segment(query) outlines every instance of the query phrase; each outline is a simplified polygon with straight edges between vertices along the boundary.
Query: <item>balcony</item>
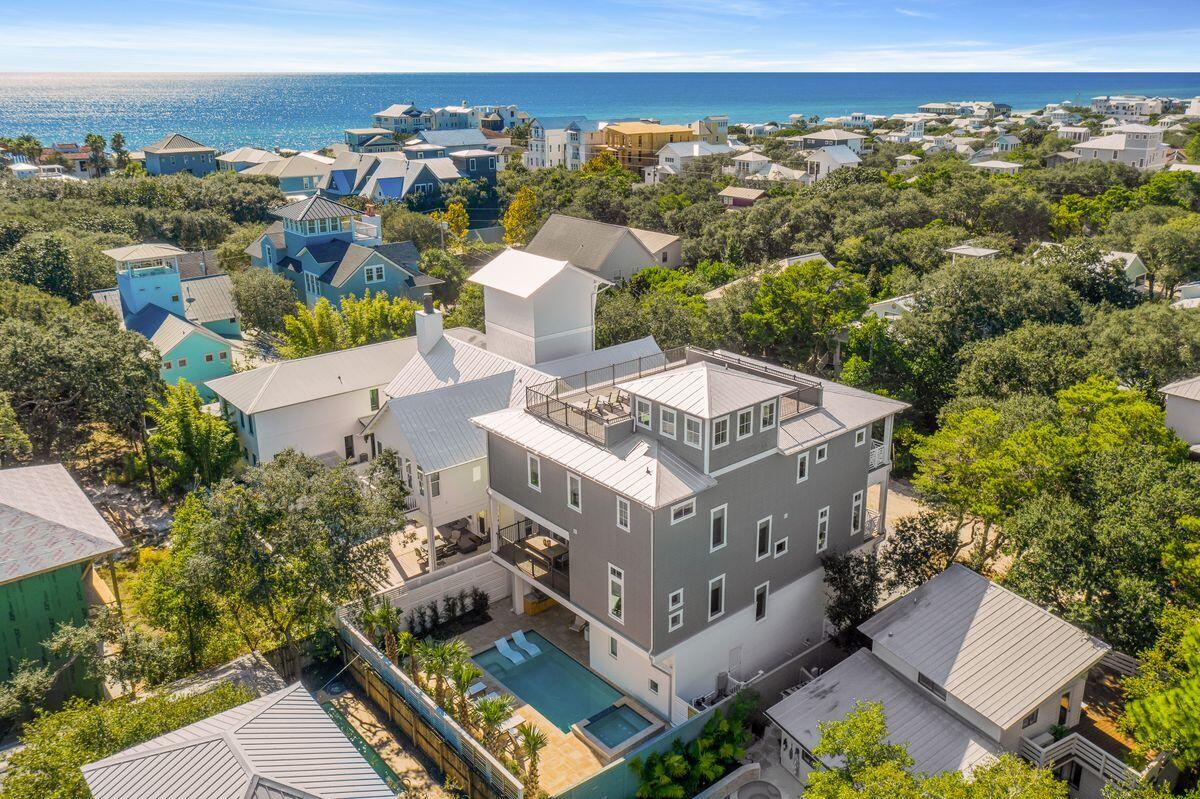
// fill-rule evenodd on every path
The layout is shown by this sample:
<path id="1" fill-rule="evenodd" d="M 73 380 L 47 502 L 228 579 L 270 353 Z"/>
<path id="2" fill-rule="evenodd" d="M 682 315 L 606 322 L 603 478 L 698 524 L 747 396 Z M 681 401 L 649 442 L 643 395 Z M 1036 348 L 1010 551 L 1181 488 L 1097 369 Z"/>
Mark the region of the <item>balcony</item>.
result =
<path id="1" fill-rule="evenodd" d="M 530 386 L 526 390 L 526 411 L 603 444 L 609 443 L 609 431 L 632 420 L 632 410 L 629 396 L 619 385 L 624 382 L 697 363 L 708 362 L 796 387 L 780 397 L 780 422 L 785 421 L 820 406 L 822 389 L 820 382 L 807 380 L 791 371 L 727 354 L 686 347 L 679 347 L 656 354 Z"/>
<path id="2" fill-rule="evenodd" d="M 879 512 L 876 510 L 867 509 L 864 527 L 864 540 L 868 540 L 874 538 L 882 533 L 881 521 Z"/>
<path id="3" fill-rule="evenodd" d="M 535 582 L 565 599 L 570 599 L 569 546 L 540 527 L 537 523 L 530 520 L 522 520 L 501 529 L 498 534 L 497 555 Z"/>
<path id="4" fill-rule="evenodd" d="M 869 453 L 868 468 L 872 471 L 888 464 L 890 460 L 885 442 L 874 438 L 871 442 L 871 448 Z"/>

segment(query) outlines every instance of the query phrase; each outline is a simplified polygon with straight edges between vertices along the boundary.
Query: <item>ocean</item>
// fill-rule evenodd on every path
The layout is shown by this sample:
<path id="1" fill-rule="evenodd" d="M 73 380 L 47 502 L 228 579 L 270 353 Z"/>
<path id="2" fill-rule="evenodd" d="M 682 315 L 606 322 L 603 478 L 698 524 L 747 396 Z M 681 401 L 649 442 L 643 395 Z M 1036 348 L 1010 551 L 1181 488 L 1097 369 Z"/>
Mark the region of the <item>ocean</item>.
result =
<path id="1" fill-rule="evenodd" d="M 607 120 L 654 117 L 666 122 L 687 122 L 709 114 L 727 114 L 733 122 L 759 122 L 784 119 L 791 113 L 826 116 L 860 112 L 885 114 L 914 111 L 919 104 L 934 101 L 974 99 L 1005 102 L 1020 110 L 1066 100 L 1086 103 L 1092 96 L 1114 94 L 1191 97 L 1200 95 L 1200 73 L 580 73 L 130 74 L 0 73 L 0 137 L 31 133 L 44 142 L 80 141 L 87 132 L 122 132 L 131 148 L 143 146 L 174 130 L 222 150 L 242 146 L 315 148 L 341 140 L 343 128 L 370 126 L 372 113 L 396 102 L 412 102 L 422 107 L 466 101 L 470 104 L 515 104 L 552 125 L 571 119 Z"/>

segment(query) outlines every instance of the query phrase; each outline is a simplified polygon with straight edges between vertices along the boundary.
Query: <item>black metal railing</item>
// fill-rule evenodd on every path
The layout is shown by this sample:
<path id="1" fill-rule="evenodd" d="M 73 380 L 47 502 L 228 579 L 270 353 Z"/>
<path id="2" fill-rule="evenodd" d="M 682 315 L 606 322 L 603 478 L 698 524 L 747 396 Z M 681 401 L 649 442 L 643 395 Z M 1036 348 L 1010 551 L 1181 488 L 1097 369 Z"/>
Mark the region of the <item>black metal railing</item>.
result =
<path id="1" fill-rule="evenodd" d="M 570 597 L 569 547 L 558 539 L 551 536 L 532 520 L 523 520 L 499 529 L 497 554 L 504 560 L 538 583 L 554 591 L 566 599 Z"/>

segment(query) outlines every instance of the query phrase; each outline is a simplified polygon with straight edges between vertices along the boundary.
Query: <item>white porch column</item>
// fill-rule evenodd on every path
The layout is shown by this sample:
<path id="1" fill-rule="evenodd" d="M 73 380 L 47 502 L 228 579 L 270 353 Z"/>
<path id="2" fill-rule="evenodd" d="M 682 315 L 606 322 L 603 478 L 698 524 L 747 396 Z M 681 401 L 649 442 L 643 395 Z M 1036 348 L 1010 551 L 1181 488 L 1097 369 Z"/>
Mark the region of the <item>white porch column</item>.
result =
<path id="1" fill-rule="evenodd" d="M 894 415 L 890 415 L 884 418 L 884 434 L 883 441 L 885 449 L 885 454 L 889 463 L 891 462 L 891 448 L 893 431 Z"/>
<path id="2" fill-rule="evenodd" d="M 525 591 L 525 582 L 522 578 L 515 574 L 511 574 L 511 590 L 512 608 L 515 615 L 524 615 L 524 603 L 523 599 Z"/>
<path id="3" fill-rule="evenodd" d="M 499 521 L 499 506 L 494 497 L 489 494 L 488 507 L 488 521 L 490 537 L 490 548 L 493 553 L 497 552 L 499 547 L 498 534 L 500 528 Z"/>
<path id="4" fill-rule="evenodd" d="M 425 516 L 427 534 L 426 539 L 427 552 L 429 557 L 429 572 L 431 573 L 436 570 L 437 566 L 436 541 L 436 529 L 431 511 L 426 511 Z"/>
<path id="5" fill-rule="evenodd" d="M 879 535 L 886 535 L 888 530 L 886 510 L 890 483 L 890 468 L 880 483 L 879 506 L 878 510 L 879 516 Z"/>

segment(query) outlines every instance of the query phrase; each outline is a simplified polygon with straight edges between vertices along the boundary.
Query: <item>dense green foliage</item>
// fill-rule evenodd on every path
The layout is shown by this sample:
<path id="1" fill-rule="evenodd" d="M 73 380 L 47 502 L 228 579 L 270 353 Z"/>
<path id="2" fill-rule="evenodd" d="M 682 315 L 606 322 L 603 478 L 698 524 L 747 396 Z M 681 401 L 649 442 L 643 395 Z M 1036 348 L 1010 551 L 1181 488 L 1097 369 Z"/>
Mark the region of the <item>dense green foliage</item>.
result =
<path id="1" fill-rule="evenodd" d="M 161 487 L 190 491 L 199 486 L 209 486 L 226 476 L 238 458 L 238 445 L 234 428 L 221 416 L 202 411 L 203 402 L 195 387 L 182 379 L 177 385 L 167 387 L 162 402 L 151 398 L 147 415 L 152 419 L 154 430 L 147 441 L 149 457 L 153 459 Z"/>
<path id="2" fill-rule="evenodd" d="M 297 302 L 292 314 L 283 318 L 284 329 L 283 342 L 280 351 L 285 358 L 297 358 L 385 341 L 413 334 L 417 304 L 405 298 L 390 299 L 385 291 L 372 295 L 368 292 L 361 300 L 352 295 L 344 297 L 338 310 L 325 298 L 319 299 L 311 309 Z"/>

